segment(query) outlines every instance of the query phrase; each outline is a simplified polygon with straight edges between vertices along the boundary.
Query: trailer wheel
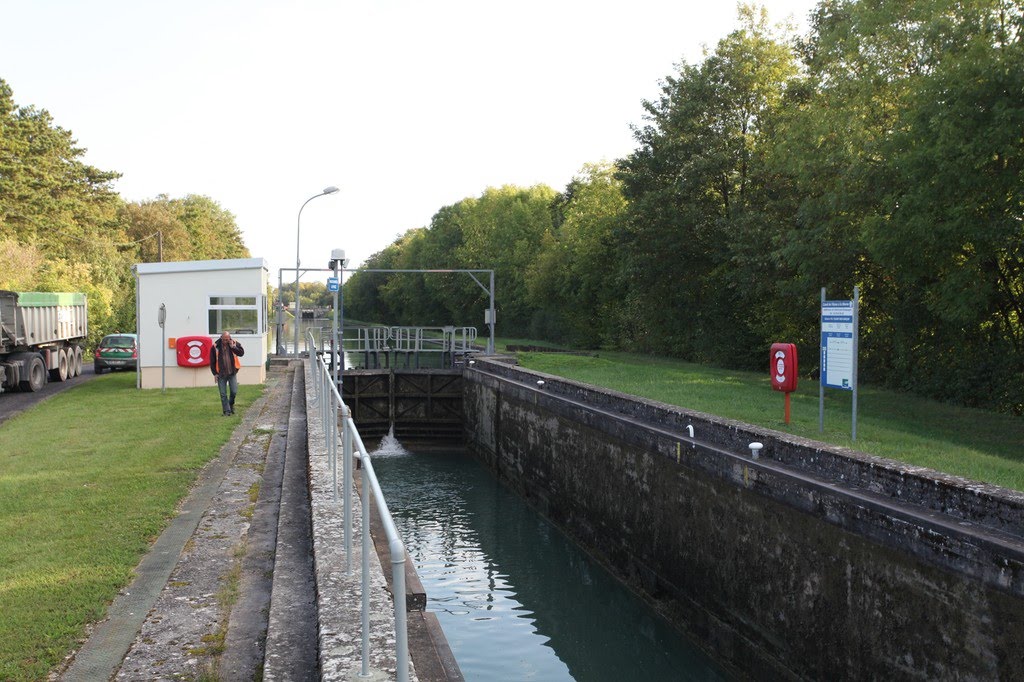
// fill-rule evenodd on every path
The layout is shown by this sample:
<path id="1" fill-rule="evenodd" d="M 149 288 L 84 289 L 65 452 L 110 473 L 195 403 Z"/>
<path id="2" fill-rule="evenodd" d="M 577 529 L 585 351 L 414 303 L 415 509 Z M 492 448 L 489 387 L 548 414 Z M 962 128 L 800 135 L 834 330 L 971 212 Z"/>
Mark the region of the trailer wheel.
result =
<path id="1" fill-rule="evenodd" d="M 69 377 L 69 364 L 67 350 L 64 348 L 60 348 L 57 352 L 57 367 L 50 370 L 50 379 L 54 381 L 66 381 Z"/>
<path id="2" fill-rule="evenodd" d="M 73 348 L 74 363 L 73 361 L 74 371 L 74 376 L 79 376 L 82 374 L 83 358 L 83 351 L 81 346 L 75 345 Z"/>
<path id="3" fill-rule="evenodd" d="M 31 359 L 27 361 L 28 366 L 27 375 L 27 379 L 21 381 L 19 385 L 22 391 L 33 392 L 40 390 L 46 385 L 46 369 L 44 364 L 42 358 L 37 355 L 33 355 Z"/>

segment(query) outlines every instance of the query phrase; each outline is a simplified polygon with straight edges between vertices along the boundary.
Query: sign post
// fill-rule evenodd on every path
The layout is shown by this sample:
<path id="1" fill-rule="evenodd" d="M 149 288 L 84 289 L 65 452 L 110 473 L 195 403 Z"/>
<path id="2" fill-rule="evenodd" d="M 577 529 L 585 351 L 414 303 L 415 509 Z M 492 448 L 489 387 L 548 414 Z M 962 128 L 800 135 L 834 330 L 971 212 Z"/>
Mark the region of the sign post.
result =
<path id="1" fill-rule="evenodd" d="M 341 379 L 344 367 L 343 310 L 343 300 L 341 290 L 341 281 L 343 269 L 346 264 L 345 253 L 344 249 L 333 249 L 329 266 L 334 275 L 327 279 L 327 290 L 333 293 L 334 318 L 332 328 L 332 360 L 334 372 L 334 380 L 340 393 L 342 389 Z"/>
<path id="2" fill-rule="evenodd" d="M 821 288 L 821 326 L 819 406 L 819 433 L 824 431 L 824 391 L 826 387 L 852 391 L 852 440 L 856 440 L 857 414 L 857 383 L 859 340 L 858 326 L 859 310 L 859 287 L 855 286 L 853 300 L 826 300 L 826 288 Z"/>
<path id="3" fill-rule="evenodd" d="M 161 391 L 165 394 L 166 386 L 165 388 L 166 346 L 166 331 L 165 327 L 166 315 L 166 307 L 164 303 L 161 303 L 158 313 L 158 323 L 162 331 L 161 354 Z M 137 366 L 137 371 L 141 372 L 141 368 Z"/>

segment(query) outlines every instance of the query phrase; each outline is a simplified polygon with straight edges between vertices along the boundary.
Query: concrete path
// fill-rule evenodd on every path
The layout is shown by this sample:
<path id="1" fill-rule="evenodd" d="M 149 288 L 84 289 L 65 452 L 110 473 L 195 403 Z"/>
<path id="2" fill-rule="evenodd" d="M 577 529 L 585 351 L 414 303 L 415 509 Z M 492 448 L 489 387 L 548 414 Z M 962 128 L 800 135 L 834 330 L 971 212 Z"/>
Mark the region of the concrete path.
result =
<path id="1" fill-rule="evenodd" d="M 362 628 L 361 615 L 362 593 L 361 553 L 362 539 L 362 508 L 357 494 L 352 500 L 352 556 L 345 557 L 343 537 L 343 502 L 335 500 L 332 490 L 334 476 L 329 464 L 324 431 L 307 365 L 306 400 L 308 421 L 310 482 L 317 590 L 319 609 L 319 647 L 321 679 L 327 681 L 358 680 L 396 680 L 394 609 L 386 579 L 376 552 L 371 550 L 369 561 L 370 626 L 367 677 L 362 677 Z M 414 667 L 408 678 L 414 682 L 419 678 Z M 341 462 L 339 457 L 338 484 L 342 484 Z"/>
<path id="2" fill-rule="evenodd" d="M 342 540 L 342 505 L 334 499 L 319 410 L 308 382 L 308 369 L 295 362 L 288 367 L 271 367 L 267 391 L 248 411 L 218 458 L 206 466 L 178 514 L 137 568 L 135 581 L 118 597 L 59 679 L 68 680 L 267 680 L 359 680 L 361 660 L 360 500 L 353 502 L 353 557 L 345 557 Z M 393 603 L 377 554 L 371 551 L 369 677 L 364 679 L 395 679 Z M 423 651 L 409 679 L 462 680 L 433 614 L 410 613 L 410 643 L 414 660 Z"/>
<path id="3" fill-rule="evenodd" d="M 248 411 L 219 456 L 206 466 L 175 517 L 137 567 L 135 580 L 110 605 L 106 619 L 98 624 L 61 676 L 62 680 L 94 682 L 98 680 L 144 680 L 195 678 L 209 672 L 223 647 L 232 593 L 237 591 L 236 565 L 244 555 L 245 538 L 252 512 L 251 491 L 259 484 L 271 436 L 279 431 L 275 415 L 282 409 L 287 413 L 291 397 L 287 393 L 281 400 L 283 374 L 268 379 L 268 390 Z"/>
<path id="4" fill-rule="evenodd" d="M 252 520 L 246 535 L 246 552 L 241 567 L 238 599 L 231 610 L 225 642 L 225 650 L 219 661 L 218 672 L 222 680 L 254 680 L 263 668 L 264 662 L 277 544 L 286 446 L 290 412 L 282 402 L 291 400 L 294 372 L 289 372 L 281 381 L 280 389 L 271 400 L 273 407 L 267 421 L 274 419 L 274 430 L 268 446 L 262 481 Z"/>
<path id="5" fill-rule="evenodd" d="M 312 535 L 308 481 L 308 469 L 306 395 L 304 372 L 299 367 L 294 374 L 281 498 L 277 545 L 263 680 L 314 680 L 318 678 L 317 613 L 316 587 L 314 581 Z"/>

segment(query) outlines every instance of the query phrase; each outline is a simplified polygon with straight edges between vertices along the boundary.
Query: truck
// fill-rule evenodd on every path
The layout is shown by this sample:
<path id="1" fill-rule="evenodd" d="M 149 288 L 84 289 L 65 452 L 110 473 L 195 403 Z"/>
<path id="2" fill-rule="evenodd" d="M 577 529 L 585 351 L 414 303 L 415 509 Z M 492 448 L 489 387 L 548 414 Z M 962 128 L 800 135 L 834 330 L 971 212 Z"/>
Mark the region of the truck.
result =
<path id="1" fill-rule="evenodd" d="M 26 391 L 39 391 L 49 380 L 64 381 L 82 373 L 83 348 L 88 334 L 87 318 L 87 299 L 85 293 L 43 292 L 17 292 L 0 290 L 0 393 L 16 388 Z"/>

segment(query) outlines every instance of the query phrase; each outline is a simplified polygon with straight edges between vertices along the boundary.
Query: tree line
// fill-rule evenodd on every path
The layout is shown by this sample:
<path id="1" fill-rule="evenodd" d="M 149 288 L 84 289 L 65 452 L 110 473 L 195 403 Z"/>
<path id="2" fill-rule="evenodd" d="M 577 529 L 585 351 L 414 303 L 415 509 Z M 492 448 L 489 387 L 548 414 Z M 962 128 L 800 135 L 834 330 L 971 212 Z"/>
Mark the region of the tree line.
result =
<path id="1" fill-rule="evenodd" d="M 797 342 L 806 375 L 817 370 L 820 288 L 831 298 L 850 298 L 855 284 L 862 292 L 860 379 L 963 404 L 1024 413 L 1024 3 L 1020 0 L 823 0 L 813 10 L 806 36 L 770 24 L 763 9 L 740 6 L 738 27 L 693 64 L 683 63 L 663 81 L 656 98 L 644 102 L 645 120 L 634 127 L 636 150 L 613 163 L 589 164 L 564 188 L 500 186 L 440 209 L 426 227 L 408 231 L 365 263 L 374 268 L 494 268 L 497 273 L 498 323 L 503 335 L 527 335 L 589 348 L 638 350 L 729 367 L 763 369 L 771 341 Z M 355 317 L 406 324 L 482 324 L 485 295 L 465 276 L 359 274 L 345 284 L 346 307 Z"/>
<path id="2" fill-rule="evenodd" d="M 207 196 L 193 195 L 175 199 L 164 195 L 141 202 L 124 201 L 112 187 L 119 174 L 90 166 L 82 160 L 86 150 L 80 147 L 70 131 L 56 125 L 46 109 L 16 105 L 11 87 L 0 78 L 0 289 L 23 291 L 79 291 L 88 294 L 90 342 L 94 344 L 106 333 L 135 330 L 135 286 L 131 265 L 141 262 L 165 261 L 249 257 L 233 215 Z"/>

